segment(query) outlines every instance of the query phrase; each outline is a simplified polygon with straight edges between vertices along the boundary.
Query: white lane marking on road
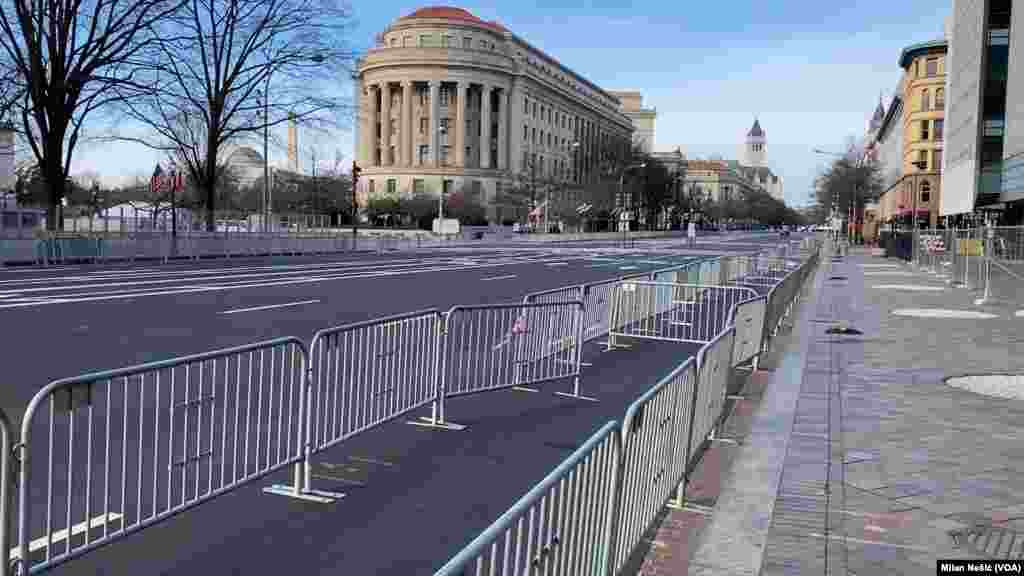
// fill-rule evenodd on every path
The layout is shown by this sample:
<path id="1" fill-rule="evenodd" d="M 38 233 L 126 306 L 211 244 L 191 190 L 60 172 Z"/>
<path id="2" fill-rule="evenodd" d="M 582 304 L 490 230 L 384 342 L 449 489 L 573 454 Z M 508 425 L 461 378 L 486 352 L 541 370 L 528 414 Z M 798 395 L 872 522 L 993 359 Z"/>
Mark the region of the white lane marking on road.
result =
<path id="1" fill-rule="evenodd" d="M 51 282 L 44 286 L 26 287 L 17 287 L 10 291 L 23 293 L 34 292 L 53 292 L 72 289 L 98 289 L 137 286 L 143 287 L 151 285 L 164 284 L 187 281 L 203 282 L 216 280 L 239 281 L 257 281 L 274 277 L 283 277 L 294 276 L 296 272 L 303 272 L 297 271 L 257 273 L 230 274 L 217 276 L 208 276 L 200 278 L 176 277 L 166 274 L 160 274 L 160 278 L 134 278 L 130 281 L 69 285 L 55 285 Z M 443 265 L 466 266 L 471 269 L 482 264 L 469 265 L 457 262 L 436 262 L 421 261 L 406 264 L 383 266 L 368 266 L 358 270 L 359 273 L 421 268 L 427 265 Z M 536 259 L 513 259 L 498 260 L 503 264 L 533 263 L 544 261 Z M 323 273 L 352 272 L 344 268 L 334 268 L 308 271 Z M 93 277 L 83 277 L 81 279 L 95 281 L 100 279 Z M 0 294 L 8 293 L 0 289 Z"/>
<path id="2" fill-rule="evenodd" d="M 278 304 L 246 308 L 226 310 L 219 313 L 223 315 L 247 312 L 259 311 L 284 308 L 316 303 L 320 302 L 319 298 L 313 300 L 309 300 Z"/>
<path id="3" fill-rule="evenodd" d="M 487 281 L 500 280 L 516 278 L 518 276 L 515 274 L 508 275 L 498 276 L 495 277 L 481 278 L 481 281 Z"/>
<path id="4" fill-rule="evenodd" d="M 998 318 L 993 314 L 971 310 L 931 309 L 899 309 L 891 311 L 894 316 L 929 318 L 972 319 L 987 319 Z"/>
<path id="5" fill-rule="evenodd" d="M 648 260 L 641 260 L 636 262 L 643 264 L 663 265 L 671 263 L 666 261 Z"/>
<path id="6" fill-rule="evenodd" d="M 860 266 L 863 268 L 901 268 L 902 266 L 895 264 L 861 264 Z"/>
<path id="7" fill-rule="evenodd" d="M 862 274 L 865 276 L 913 276 L 916 274 L 914 272 L 895 270 L 889 271 L 865 272 Z"/>
<path id="8" fill-rule="evenodd" d="M 623 270 L 629 270 L 636 269 L 639 267 L 635 266 L 623 266 L 618 269 Z"/>
<path id="9" fill-rule="evenodd" d="M 887 284 L 885 285 L 874 285 L 873 288 L 878 289 L 888 289 L 912 291 L 941 291 L 945 290 L 945 287 L 918 285 L 909 285 Z"/>
<path id="10" fill-rule="evenodd" d="M 552 263 L 548 263 L 547 266 L 551 267 L 558 266 L 564 266 L 568 265 L 568 262 L 556 262 Z"/>
<path id="11" fill-rule="evenodd" d="M 57 304 L 128 299 L 147 296 L 175 295 L 225 291 L 236 289 L 285 286 L 351 279 L 363 279 L 451 271 L 462 271 L 476 269 L 502 267 L 509 266 L 508 262 L 496 262 L 467 268 L 454 266 L 428 269 L 416 268 L 407 270 L 363 273 L 355 273 L 326 276 L 308 276 L 295 279 L 276 279 L 272 281 L 226 284 L 181 286 L 157 291 L 130 291 L 122 293 L 99 292 L 78 294 L 73 296 L 63 295 L 36 302 L 29 302 L 13 304 L 0 304 L 0 309 L 15 308 L 48 304 Z"/>
<path id="12" fill-rule="evenodd" d="M 96 516 L 89 521 L 89 528 L 93 529 L 101 527 L 105 524 L 122 519 L 122 514 L 111 512 L 105 515 L 101 514 Z M 34 540 L 29 543 L 29 552 L 31 553 L 46 548 L 48 540 L 46 536 L 43 536 Z M 55 544 L 68 539 L 67 528 L 56 531 L 52 535 L 52 542 Z M 86 529 L 86 522 L 84 521 L 72 526 L 71 535 L 76 536 L 84 533 Z M 11 559 L 20 559 L 20 550 L 17 548 L 11 548 L 10 553 Z"/>

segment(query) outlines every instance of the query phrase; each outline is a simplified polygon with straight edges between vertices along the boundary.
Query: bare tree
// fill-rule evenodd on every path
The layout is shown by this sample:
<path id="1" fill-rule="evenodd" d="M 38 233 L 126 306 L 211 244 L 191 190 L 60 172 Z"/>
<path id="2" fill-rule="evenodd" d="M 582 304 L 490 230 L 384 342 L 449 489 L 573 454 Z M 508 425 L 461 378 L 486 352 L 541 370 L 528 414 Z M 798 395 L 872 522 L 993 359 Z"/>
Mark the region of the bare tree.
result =
<path id="1" fill-rule="evenodd" d="M 294 118 L 308 126 L 325 128 L 343 121 L 347 107 L 337 96 L 336 78 L 350 78 L 354 56 L 345 43 L 351 18 L 348 9 L 334 0 L 187 0 L 182 10 L 158 29 L 162 42 L 149 79 L 154 87 L 148 97 L 124 101 L 127 114 L 149 128 L 150 134 L 132 139 L 168 153 L 187 170 L 200 189 L 208 228 L 213 229 L 222 149 L 228 143 L 266 137 L 271 129 Z"/>
<path id="2" fill-rule="evenodd" d="M 59 229 L 58 208 L 68 188 L 69 167 L 87 116 L 118 99 L 136 94 L 143 86 L 137 82 L 136 74 L 139 64 L 155 44 L 153 27 L 176 11 L 184 0 L 36 0 L 31 2 L 18 0 L 0 3 L 0 69 L 9 85 L 0 95 L 0 107 L 18 121 L 18 130 L 27 142 L 39 165 L 42 178 L 48 189 L 48 229 Z"/>

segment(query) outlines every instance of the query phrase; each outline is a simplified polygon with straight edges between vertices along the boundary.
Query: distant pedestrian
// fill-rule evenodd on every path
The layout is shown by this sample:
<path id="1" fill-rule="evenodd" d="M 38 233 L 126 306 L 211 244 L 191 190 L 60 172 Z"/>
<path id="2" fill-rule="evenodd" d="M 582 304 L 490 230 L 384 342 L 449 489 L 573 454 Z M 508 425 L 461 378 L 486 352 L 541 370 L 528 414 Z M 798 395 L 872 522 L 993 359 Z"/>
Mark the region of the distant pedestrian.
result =
<path id="1" fill-rule="evenodd" d="M 690 221 L 688 224 L 687 233 L 688 240 L 688 244 L 692 247 L 696 245 L 696 225 L 694 221 Z"/>

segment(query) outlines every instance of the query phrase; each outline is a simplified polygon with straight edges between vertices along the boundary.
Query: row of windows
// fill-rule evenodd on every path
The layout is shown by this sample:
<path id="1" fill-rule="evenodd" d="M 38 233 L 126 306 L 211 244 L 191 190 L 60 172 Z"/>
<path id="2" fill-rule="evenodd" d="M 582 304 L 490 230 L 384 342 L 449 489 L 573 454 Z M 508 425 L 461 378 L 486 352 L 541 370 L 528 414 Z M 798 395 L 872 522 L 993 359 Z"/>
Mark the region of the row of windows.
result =
<path id="1" fill-rule="evenodd" d="M 401 47 L 414 47 L 412 35 L 405 35 L 401 39 L 396 35 L 390 38 L 390 47 L 394 48 Z M 417 47 L 435 47 L 439 45 L 435 43 L 437 38 L 434 34 L 419 34 Z M 457 41 L 455 36 L 445 34 L 441 34 L 439 46 L 443 48 L 453 48 L 458 46 Z M 479 39 L 476 45 L 479 50 L 494 51 L 498 48 L 494 42 L 484 39 Z M 464 36 L 462 38 L 461 45 L 463 49 L 472 49 L 474 44 L 472 37 Z"/>
<path id="2" fill-rule="evenodd" d="M 386 187 L 386 193 L 390 195 L 397 195 L 398 179 L 387 179 L 385 183 Z M 421 194 L 425 193 L 425 181 L 422 179 L 414 179 L 412 190 L 413 194 Z M 470 189 L 475 197 L 482 195 L 482 182 L 478 180 L 471 181 Z M 442 180 L 443 190 L 445 194 L 450 194 L 454 183 L 452 180 Z M 370 194 L 376 193 L 375 179 L 368 179 L 368 190 Z"/>
<path id="3" fill-rule="evenodd" d="M 759 152 L 764 150 L 764 145 L 760 143 L 754 143 L 756 144 L 752 144 L 752 150 L 756 152 Z"/>
<path id="4" fill-rule="evenodd" d="M 430 145 L 419 145 L 417 148 L 417 161 L 421 166 L 431 160 L 430 149 Z M 396 157 L 396 148 L 392 145 L 389 149 L 388 163 L 385 158 L 382 149 L 378 148 L 376 152 L 376 165 L 389 165 L 391 159 Z M 441 154 L 440 163 L 444 166 L 448 166 L 452 157 L 451 153 L 453 147 L 448 145 L 441 145 L 439 149 Z M 497 155 L 496 143 L 492 142 L 491 150 L 487 157 L 490 161 L 490 166 L 494 166 Z M 469 159 L 473 157 L 472 152 L 472 147 L 466 145 L 464 159 Z"/>
<path id="5" fill-rule="evenodd" d="M 927 57 L 924 62 L 924 66 L 921 66 L 921 59 L 914 60 L 914 66 L 913 77 L 918 78 L 924 77 L 929 78 L 935 77 L 939 75 L 940 59 L 939 57 Z"/>
<path id="6" fill-rule="evenodd" d="M 569 168 L 568 164 L 564 159 L 556 158 L 546 158 L 542 155 L 523 151 L 522 156 L 522 164 L 521 168 L 535 176 L 542 176 L 549 175 L 567 177 L 569 172 Z"/>
<path id="7" fill-rule="evenodd" d="M 537 119 L 539 109 L 539 116 L 541 121 L 565 129 L 573 129 L 573 118 L 566 113 L 555 110 L 551 107 L 543 104 L 538 105 L 537 100 L 531 101 L 528 97 L 524 97 L 523 114 L 531 116 L 532 118 Z"/>
<path id="8" fill-rule="evenodd" d="M 934 102 L 932 102 L 930 89 L 922 89 L 920 102 L 922 111 L 933 110 L 940 110 L 944 109 L 944 88 L 936 88 L 934 95 Z"/>
<path id="9" fill-rule="evenodd" d="M 556 147 L 565 151 L 569 151 L 570 142 L 568 138 L 554 136 L 551 132 L 545 133 L 542 129 L 539 133 L 539 143 L 543 146 L 545 145 L 550 148 Z M 538 132 L 537 128 L 530 128 L 527 124 L 523 124 L 523 141 L 538 144 Z"/>
<path id="10" fill-rule="evenodd" d="M 941 171 L 942 167 L 942 159 L 943 149 L 930 150 L 932 151 L 922 150 L 917 151 L 915 162 L 923 163 L 923 171 L 930 171 L 934 172 Z"/>
<path id="11" fill-rule="evenodd" d="M 944 119 L 936 119 L 934 120 L 923 120 L 919 121 L 919 130 L 920 140 L 925 141 L 930 141 L 934 136 L 934 140 L 941 141 L 944 139 Z"/>

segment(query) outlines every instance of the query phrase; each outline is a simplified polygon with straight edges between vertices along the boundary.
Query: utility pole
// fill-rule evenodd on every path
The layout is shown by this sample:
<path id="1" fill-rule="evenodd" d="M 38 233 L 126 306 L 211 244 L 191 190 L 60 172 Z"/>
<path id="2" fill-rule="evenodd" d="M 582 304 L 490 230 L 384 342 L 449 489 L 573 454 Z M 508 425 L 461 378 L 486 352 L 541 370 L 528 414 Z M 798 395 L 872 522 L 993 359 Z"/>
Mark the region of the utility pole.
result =
<path id="1" fill-rule="evenodd" d="M 361 169 L 358 165 L 355 160 L 353 160 L 352 167 L 352 207 L 351 211 L 352 215 L 353 233 L 353 239 L 356 240 L 358 235 L 357 202 L 357 186 Z"/>

